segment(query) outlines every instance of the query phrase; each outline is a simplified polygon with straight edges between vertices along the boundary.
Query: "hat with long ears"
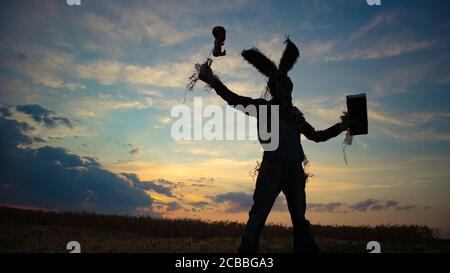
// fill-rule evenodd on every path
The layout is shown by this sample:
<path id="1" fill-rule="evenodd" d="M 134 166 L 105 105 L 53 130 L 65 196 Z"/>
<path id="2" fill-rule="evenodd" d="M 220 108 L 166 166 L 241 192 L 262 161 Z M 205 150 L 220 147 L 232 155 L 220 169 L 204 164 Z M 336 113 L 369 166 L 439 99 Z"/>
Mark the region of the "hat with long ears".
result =
<path id="1" fill-rule="evenodd" d="M 285 42 L 286 46 L 279 63 L 278 69 L 274 62 L 264 55 L 259 49 L 255 48 L 244 50 L 241 54 L 244 59 L 255 67 L 260 72 L 267 77 L 270 78 L 282 76 L 287 76 L 287 73 L 292 69 L 300 55 L 299 49 L 297 47 L 288 37 Z"/>

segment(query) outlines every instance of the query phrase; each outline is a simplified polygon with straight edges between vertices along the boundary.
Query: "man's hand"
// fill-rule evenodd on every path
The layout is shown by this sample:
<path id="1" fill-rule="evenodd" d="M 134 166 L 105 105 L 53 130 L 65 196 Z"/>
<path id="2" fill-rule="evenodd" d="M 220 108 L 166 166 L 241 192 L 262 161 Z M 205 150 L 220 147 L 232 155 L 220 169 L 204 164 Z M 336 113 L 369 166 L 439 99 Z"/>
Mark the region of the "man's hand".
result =
<path id="1" fill-rule="evenodd" d="M 200 66 L 199 73 L 199 79 L 210 85 L 212 85 L 212 84 L 216 78 L 213 73 L 209 63 L 207 62 Z"/>
<path id="2" fill-rule="evenodd" d="M 344 131 L 350 128 L 351 125 L 357 122 L 358 121 L 354 119 L 352 120 L 350 119 L 347 112 L 343 112 L 343 115 L 339 118 L 341 118 L 340 126 L 341 126 L 342 131 Z"/>

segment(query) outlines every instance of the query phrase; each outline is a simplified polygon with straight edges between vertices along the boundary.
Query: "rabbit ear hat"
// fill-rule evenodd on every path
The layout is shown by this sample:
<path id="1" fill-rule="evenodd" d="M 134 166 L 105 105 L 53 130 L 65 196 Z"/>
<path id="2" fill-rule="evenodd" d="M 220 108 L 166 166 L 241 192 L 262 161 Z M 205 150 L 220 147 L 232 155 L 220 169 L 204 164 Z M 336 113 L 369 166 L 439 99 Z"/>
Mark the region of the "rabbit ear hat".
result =
<path id="1" fill-rule="evenodd" d="M 242 57 L 248 62 L 258 69 L 257 70 L 270 79 L 273 78 L 282 76 L 287 77 L 287 74 L 293 67 L 300 55 L 300 53 L 296 45 L 288 38 L 285 42 L 286 46 L 277 69 L 274 62 L 267 57 L 256 48 L 245 50 L 241 53 Z"/>

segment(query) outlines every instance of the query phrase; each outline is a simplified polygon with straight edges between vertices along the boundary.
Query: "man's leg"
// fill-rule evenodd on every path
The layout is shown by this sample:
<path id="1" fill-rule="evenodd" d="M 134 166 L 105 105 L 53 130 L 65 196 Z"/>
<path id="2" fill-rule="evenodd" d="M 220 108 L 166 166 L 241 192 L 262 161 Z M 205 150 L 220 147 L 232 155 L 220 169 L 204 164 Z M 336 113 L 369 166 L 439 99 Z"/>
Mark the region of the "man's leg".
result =
<path id="1" fill-rule="evenodd" d="M 256 253 L 259 245 L 259 236 L 276 198 L 281 190 L 280 180 L 281 174 L 281 167 L 280 162 L 269 160 L 263 160 L 260 167 L 253 197 L 254 203 L 249 213 L 249 219 L 246 226 L 239 249 L 239 253 Z"/>
<path id="2" fill-rule="evenodd" d="M 313 237 L 310 222 L 305 218 L 306 206 L 306 199 L 305 186 L 306 180 L 302 169 L 298 164 L 294 164 L 286 170 L 283 180 L 284 182 L 282 190 L 286 197 L 287 202 L 292 221 L 294 232 L 294 253 L 307 252 L 318 252 L 318 247 Z"/>

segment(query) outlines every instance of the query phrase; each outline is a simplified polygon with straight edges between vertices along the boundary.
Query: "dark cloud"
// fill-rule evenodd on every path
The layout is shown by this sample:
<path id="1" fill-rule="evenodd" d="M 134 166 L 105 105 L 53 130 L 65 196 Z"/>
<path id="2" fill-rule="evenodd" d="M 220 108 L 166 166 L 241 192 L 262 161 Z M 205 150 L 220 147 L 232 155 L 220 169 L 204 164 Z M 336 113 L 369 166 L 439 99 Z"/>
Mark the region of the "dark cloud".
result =
<path id="1" fill-rule="evenodd" d="M 38 143 L 42 143 L 47 142 L 45 140 L 39 137 L 32 137 L 33 142 Z"/>
<path id="2" fill-rule="evenodd" d="M 177 188 L 184 185 L 183 184 L 182 182 L 174 182 L 161 178 L 158 179 L 152 182 L 166 187 L 167 187 L 171 189 Z"/>
<path id="3" fill-rule="evenodd" d="M 156 211 L 163 212 L 171 212 L 177 210 L 186 210 L 181 204 L 175 201 L 164 202 L 160 201 L 156 201 L 153 203 L 153 207 L 156 208 Z"/>
<path id="4" fill-rule="evenodd" d="M 145 191 L 153 190 L 158 193 L 165 195 L 169 197 L 174 197 L 174 196 L 170 187 L 160 185 L 152 181 L 140 181 L 136 174 L 128 173 L 122 173 L 121 175 L 125 177 L 137 187 Z M 158 181 L 162 180 L 160 179 L 161 180 L 156 180 Z M 166 181 L 168 180 L 163 180 Z"/>
<path id="5" fill-rule="evenodd" d="M 316 212 L 335 212 L 339 209 L 343 207 L 345 205 L 344 203 L 336 202 L 332 202 L 330 203 L 313 203 L 307 204 L 307 209 Z"/>
<path id="6" fill-rule="evenodd" d="M 165 204 L 167 212 L 168 211 L 172 211 L 182 209 L 184 208 L 178 203 L 176 202 L 170 202 Z"/>
<path id="7" fill-rule="evenodd" d="M 212 205 L 208 202 L 202 201 L 199 201 L 195 202 L 190 202 L 189 204 L 194 207 L 197 208 L 204 208 L 210 205 Z"/>
<path id="8" fill-rule="evenodd" d="M 21 53 L 17 53 L 17 59 L 20 61 L 24 61 L 28 59 L 28 56 L 25 54 Z"/>
<path id="9" fill-rule="evenodd" d="M 366 211 L 374 206 L 377 206 L 379 202 L 379 200 L 371 199 L 366 199 L 368 200 L 361 201 L 354 204 L 350 206 L 351 209 L 362 212 L 366 212 Z"/>
<path id="10" fill-rule="evenodd" d="M 407 205 L 403 206 L 396 206 L 395 209 L 400 211 L 409 210 L 415 209 L 418 206 L 416 205 Z"/>
<path id="11" fill-rule="evenodd" d="M 165 195 L 169 197 L 174 197 L 171 188 L 166 187 L 161 185 L 155 184 L 154 182 L 150 181 L 146 181 L 142 183 L 145 185 L 145 189 L 148 190 L 153 190 L 158 193 Z"/>
<path id="12" fill-rule="evenodd" d="M 404 210 L 409 210 L 413 209 L 417 207 L 417 205 L 400 205 L 400 202 L 395 200 L 388 200 L 384 201 L 370 198 L 350 205 L 341 202 L 319 203 L 313 203 L 307 204 L 308 210 L 315 212 L 343 213 L 347 213 L 348 211 L 365 212 L 375 212 L 385 210 L 390 210 L 390 209 L 399 211 Z"/>
<path id="13" fill-rule="evenodd" d="M 228 203 L 229 207 L 225 210 L 225 212 L 232 213 L 237 213 L 245 211 L 248 211 L 249 209 L 252 205 L 253 204 L 252 195 L 242 192 L 231 192 L 223 194 L 217 195 L 212 198 L 214 202 L 221 203 Z"/>
<path id="14" fill-rule="evenodd" d="M 394 208 L 398 208 L 400 203 L 398 201 L 392 200 L 388 200 L 384 202 L 385 203 L 381 205 L 377 205 L 380 206 L 384 209 Z"/>
<path id="15" fill-rule="evenodd" d="M 224 211 L 230 213 L 235 213 L 244 212 L 249 210 L 253 204 L 253 195 L 248 193 L 240 192 L 228 192 L 228 193 L 217 195 L 210 198 L 215 202 L 220 203 L 227 203 L 229 206 Z M 273 206 L 272 211 L 285 211 L 287 208 L 284 199 L 281 195 L 276 201 Z"/>
<path id="16" fill-rule="evenodd" d="M 385 210 L 395 210 L 400 211 L 411 210 L 417 207 L 417 205 L 401 205 L 400 202 L 393 200 L 386 200 L 386 201 L 374 199 L 369 199 L 349 205 L 341 202 L 319 203 L 311 203 L 307 204 L 307 209 L 313 212 L 321 213 L 325 212 L 332 213 L 346 213 L 350 211 L 365 212 L 373 212 Z M 252 195 L 242 192 L 230 192 L 228 193 L 222 194 L 210 197 L 214 202 L 221 203 L 226 203 L 229 205 L 225 211 L 231 213 L 237 213 L 247 211 L 250 209 L 253 203 Z M 271 211 L 287 211 L 286 200 L 281 194 L 277 199 Z"/>
<path id="17" fill-rule="evenodd" d="M 132 149 L 129 153 L 133 155 L 135 155 L 139 154 L 140 150 L 139 148 L 136 148 Z"/>
<path id="18" fill-rule="evenodd" d="M 377 211 L 393 209 L 398 210 L 409 210 L 413 209 L 417 207 L 417 205 L 405 205 L 401 206 L 399 201 L 392 200 L 386 200 L 386 201 L 374 199 L 366 199 L 368 200 L 361 201 L 349 206 L 349 208 L 355 211 L 362 212 L 373 211 Z"/>
<path id="19" fill-rule="evenodd" d="M 55 112 L 45 109 L 39 105 L 35 104 L 33 105 L 25 105 L 17 106 L 16 109 L 18 111 L 26 114 L 30 116 L 34 121 L 38 123 L 42 123 L 48 128 L 53 128 L 59 125 L 63 125 L 72 128 L 72 125 L 69 119 L 64 117 L 56 116 Z"/>
<path id="20" fill-rule="evenodd" d="M 31 144 L 33 140 L 25 134 L 30 132 L 33 128 L 26 123 L 20 122 L 2 117 L 0 117 L 0 152 L 14 152 L 9 150 L 15 150 L 17 145 L 22 144 Z"/>
<path id="21" fill-rule="evenodd" d="M 6 107 L 0 107 L 0 117 L 7 117 L 11 116 L 11 114 L 10 110 Z"/>
<path id="22" fill-rule="evenodd" d="M 0 117 L 0 204 L 12 204 L 52 209 L 81 210 L 108 213 L 135 213 L 138 208 L 149 208 L 152 204 L 152 199 L 144 190 L 154 186 L 143 182 L 129 174 L 118 175 L 105 169 L 93 158 L 77 156 L 64 149 L 45 146 L 37 149 L 19 148 L 21 144 L 29 144 L 33 142 L 32 138 L 28 137 L 26 133 L 32 129 L 28 124 Z M 51 113 L 40 106 L 31 109 L 43 109 L 41 113 Z M 163 192 L 162 188 L 157 188 Z"/>

